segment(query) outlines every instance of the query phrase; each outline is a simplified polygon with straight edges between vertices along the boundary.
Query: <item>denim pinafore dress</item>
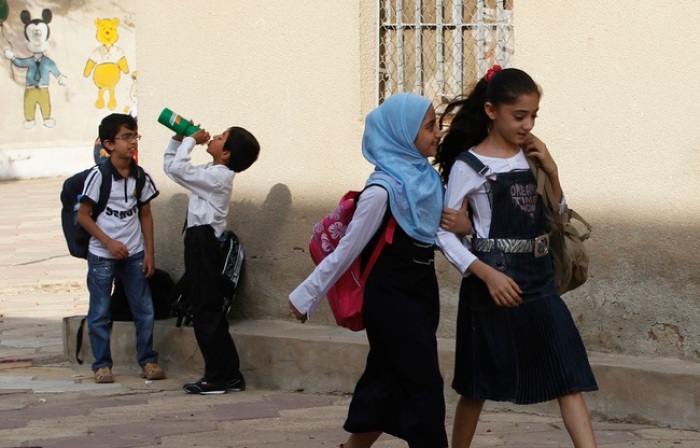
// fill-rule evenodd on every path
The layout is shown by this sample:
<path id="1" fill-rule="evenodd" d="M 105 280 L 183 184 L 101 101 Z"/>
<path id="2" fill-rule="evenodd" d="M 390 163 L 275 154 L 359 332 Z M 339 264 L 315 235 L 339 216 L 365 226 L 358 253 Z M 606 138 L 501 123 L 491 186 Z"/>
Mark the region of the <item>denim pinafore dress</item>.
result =
<path id="1" fill-rule="evenodd" d="M 535 177 L 529 169 L 491 174 L 485 169 L 486 187 L 492 210 L 492 219 L 488 240 L 501 240 L 499 247 L 482 246 L 488 251 L 479 251 L 479 244 L 474 244 L 472 251 L 479 259 L 512 278 L 523 291 L 522 304 L 516 308 L 498 307 L 491 297 L 486 284 L 474 275 L 466 276 L 461 284 L 457 326 L 455 372 L 452 387 L 460 394 L 469 398 L 529 404 L 547 401 L 572 393 L 597 390 L 597 385 L 588 360 L 585 348 L 568 308 L 556 291 L 554 270 L 551 255 L 517 249 L 512 240 L 532 240 L 545 233 L 545 210 L 542 199 L 537 193 Z M 474 156 L 468 160 L 459 156 L 478 172 L 484 165 Z"/>

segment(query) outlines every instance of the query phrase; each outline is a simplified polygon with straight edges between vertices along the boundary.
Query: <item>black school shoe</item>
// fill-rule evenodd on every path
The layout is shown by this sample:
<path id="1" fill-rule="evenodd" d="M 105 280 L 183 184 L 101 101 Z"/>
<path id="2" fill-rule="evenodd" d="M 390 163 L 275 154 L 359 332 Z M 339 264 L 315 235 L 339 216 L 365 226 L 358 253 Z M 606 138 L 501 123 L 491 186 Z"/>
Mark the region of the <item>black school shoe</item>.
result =
<path id="1" fill-rule="evenodd" d="M 227 384 L 223 382 L 208 382 L 201 379 L 195 382 L 187 383 L 182 386 L 186 393 L 191 394 L 211 395 L 218 394 L 222 394 L 226 393 L 227 389 Z"/>
<path id="2" fill-rule="evenodd" d="M 226 390 L 228 391 L 235 392 L 244 391 L 246 388 L 246 384 L 244 379 L 242 375 L 239 378 L 228 380 L 226 384 Z"/>

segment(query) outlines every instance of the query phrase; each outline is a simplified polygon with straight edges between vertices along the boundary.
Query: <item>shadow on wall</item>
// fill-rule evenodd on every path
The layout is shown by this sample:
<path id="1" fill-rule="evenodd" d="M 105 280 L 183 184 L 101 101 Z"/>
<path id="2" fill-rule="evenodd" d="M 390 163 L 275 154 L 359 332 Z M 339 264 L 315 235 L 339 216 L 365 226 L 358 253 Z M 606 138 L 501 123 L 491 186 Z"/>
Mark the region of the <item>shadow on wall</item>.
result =
<path id="1" fill-rule="evenodd" d="M 570 309 L 589 350 L 643 356 L 670 357 L 700 362 L 700 324 L 697 320 L 700 306 L 700 225 L 672 225 L 660 226 L 656 223 L 637 224 L 621 220 L 614 221 L 605 211 L 585 213 L 594 226 L 593 236 L 587 244 L 591 255 L 590 280 L 580 288 L 565 295 L 564 300 Z M 236 319 L 290 319 L 287 301 L 288 294 L 314 269 L 307 248 L 313 224 L 328 212 L 328 207 L 320 205 L 292 209 L 292 194 L 285 184 L 276 184 L 270 190 L 264 202 L 260 206 L 248 201 L 232 202 L 229 220 L 230 227 L 240 238 L 247 256 L 240 291 L 233 306 L 232 317 Z M 183 193 L 174 195 L 168 202 L 155 200 L 157 263 L 176 278 L 182 271 L 182 228 L 188 197 Z M 453 338 L 455 333 L 460 275 L 441 254 L 436 254 L 436 265 L 440 282 L 441 310 L 439 337 Z M 312 319 L 314 324 L 335 325 L 325 299 Z M 169 209 L 170 223 L 163 219 L 165 208 Z M 682 251 L 678 247 L 678 241 L 685 242 Z"/>
<path id="2" fill-rule="evenodd" d="M 279 248 L 284 232 L 289 226 L 289 220 L 292 198 L 289 188 L 283 184 L 276 184 L 270 190 L 264 202 L 258 206 L 249 201 L 231 203 L 228 218 L 228 228 L 236 233 L 240 240 L 245 254 L 245 263 L 243 269 L 242 278 L 232 310 L 231 315 L 234 319 L 253 317 L 288 315 L 286 301 L 279 299 L 279 285 L 286 284 L 285 280 L 277 277 L 284 274 L 283 263 L 279 263 L 281 254 Z M 155 200 L 153 204 L 156 230 L 156 262 L 159 267 L 170 273 L 175 281 L 184 273 L 184 240 L 183 228 L 186 216 L 188 193 L 177 193 L 166 202 Z M 264 276 L 250 274 L 253 269 L 257 272 L 265 272 Z M 159 218 L 164 216 L 171 216 L 170 220 Z M 236 186 L 234 181 L 234 199 L 236 194 Z"/>
<path id="3" fill-rule="evenodd" d="M 265 275 L 253 275 L 244 273 L 241 294 L 243 300 L 239 302 L 240 307 L 234 307 L 233 317 L 285 316 L 289 313 L 286 302 L 279 293 L 280 285 L 288 284 L 284 251 L 281 250 L 282 242 L 286 240 L 284 233 L 288 231 L 290 224 L 289 220 L 292 201 L 291 191 L 285 184 L 276 184 L 270 190 L 264 202 L 258 207 L 249 202 L 235 204 L 229 217 L 229 223 L 242 241 L 246 256 L 247 269 L 253 269 Z M 249 295 L 248 291 L 254 292 L 255 296 Z"/>

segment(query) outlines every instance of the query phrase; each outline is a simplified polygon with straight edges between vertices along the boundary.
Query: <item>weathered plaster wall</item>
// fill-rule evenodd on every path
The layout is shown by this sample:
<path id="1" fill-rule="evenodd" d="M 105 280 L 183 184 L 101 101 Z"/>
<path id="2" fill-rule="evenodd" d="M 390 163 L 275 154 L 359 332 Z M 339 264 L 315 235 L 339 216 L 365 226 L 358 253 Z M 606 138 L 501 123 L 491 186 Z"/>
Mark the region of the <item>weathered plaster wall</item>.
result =
<path id="1" fill-rule="evenodd" d="M 700 90 L 696 87 L 700 61 L 692 55 L 700 54 L 700 3 L 688 0 L 661 3 L 651 0 L 630 2 L 529 0 L 516 3 L 516 63 L 533 74 L 545 90 L 536 131 L 547 143 L 559 162 L 562 180 L 570 203 L 596 226 L 590 245 L 592 258 L 590 282 L 567 298 L 589 348 L 637 354 L 682 357 L 700 362 L 700 184 Z"/>
<path id="2" fill-rule="evenodd" d="M 516 63 L 532 73 L 545 90 L 537 131 L 557 157 L 569 202 L 596 226 L 590 245 L 592 260 L 591 281 L 566 297 L 590 349 L 700 359 L 698 268 L 700 202 L 694 193 L 698 186 L 698 93 L 690 76 L 698 71 L 698 61 L 683 56 L 697 53 L 699 42 L 692 30 L 700 12 L 700 5 L 688 0 L 665 4 L 662 9 L 654 1 L 635 2 L 634 11 L 601 1 L 580 3 L 531 0 L 515 4 Z M 328 211 L 343 191 L 361 186 L 371 168 L 361 157 L 359 148 L 363 117 L 374 105 L 375 1 L 325 2 L 213 2 L 198 10 L 169 7 L 158 1 L 139 6 L 139 14 L 151 18 L 151 26 L 140 32 L 139 57 L 143 70 L 141 111 L 151 117 L 142 123 L 150 165 L 157 165 L 167 132 L 152 122 L 162 106 L 175 108 L 216 130 L 234 122 L 247 127 L 260 137 L 264 149 L 259 163 L 236 179 L 230 225 L 241 235 L 249 255 L 244 287 L 236 313 L 244 317 L 286 317 L 286 296 L 313 268 L 305 250 L 311 225 Z M 164 179 L 159 179 L 164 194 L 156 208 L 161 262 L 180 270 L 180 248 L 168 244 L 179 239 L 179 223 L 184 213 L 184 192 Z M 443 301 L 441 335 L 453 335 L 459 275 L 438 256 Z M 325 306 L 314 322 L 332 322 Z M 663 29 L 689 30 L 670 37 Z M 682 52 L 671 43 L 682 39 Z"/>
<path id="3" fill-rule="evenodd" d="M 157 113 L 166 106 L 218 133 L 234 124 L 247 128 L 257 136 L 263 148 L 259 159 L 250 169 L 236 176 L 229 220 L 230 227 L 239 234 L 247 252 L 245 279 L 236 312 L 247 317 L 287 317 L 286 295 L 312 268 L 306 249 L 311 225 L 349 187 L 361 188 L 372 167 L 362 158 L 359 145 L 365 113 L 370 109 L 374 91 L 371 81 L 364 84 L 360 80 L 372 77 L 374 34 L 364 21 L 367 14 L 373 15 L 372 2 L 317 2 L 235 2 L 221 1 L 188 3 L 188 8 L 173 7 L 166 1 L 143 2 L 137 7 L 138 17 L 150 17 L 150 26 L 139 28 L 140 96 L 141 162 L 152 168 L 162 195 L 153 205 L 156 216 L 158 255 L 160 264 L 179 274 L 182 268 L 181 226 L 186 204 L 186 191 L 167 179 L 161 171 L 163 149 L 172 133 L 156 122 Z M 195 157 L 203 163 L 208 158 L 203 149 Z M 329 321 L 326 311 L 319 320 Z"/>
<path id="4" fill-rule="evenodd" d="M 132 0 L 116 2 L 107 0 L 77 1 L 29 1 L 7 0 L 8 14 L 6 20 L 2 22 L 0 42 L 0 111 L 0 179 L 43 177 L 72 173 L 93 163 L 93 146 L 100 120 L 108 113 L 131 111 L 135 105 L 137 65 L 135 51 L 135 18 Z M 44 117 L 37 106 L 33 128 L 29 128 L 24 111 L 28 69 L 14 65 L 3 54 L 9 50 L 19 59 L 31 57 L 33 53 L 28 48 L 24 24 L 21 19 L 22 11 L 27 11 L 32 19 L 42 19 L 44 9 L 51 12 L 47 47 L 43 54 L 54 62 L 66 85 L 60 84 L 57 76 L 49 75 L 48 89 L 51 109 L 50 116 Z M 122 68 L 106 74 L 107 66 L 99 65 L 84 76 L 85 69 L 95 49 L 104 45 L 110 45 L 114 61 L 99 59 L 94 62 L 101 64 L 112 62 L 125 64 Z M 105 107 L 97 107 L 98 89 L 93 76 L 98 71 L 101 85 L 114 87 L 115 103 L 110 110 L 108 95 L 104 93 Z M 98 41 L 96 18 L 120 21 L 109 24 L 109 36 L 101 34 L 104 44 Z M 51 127 L 50 117 L 56 123 Z"/>

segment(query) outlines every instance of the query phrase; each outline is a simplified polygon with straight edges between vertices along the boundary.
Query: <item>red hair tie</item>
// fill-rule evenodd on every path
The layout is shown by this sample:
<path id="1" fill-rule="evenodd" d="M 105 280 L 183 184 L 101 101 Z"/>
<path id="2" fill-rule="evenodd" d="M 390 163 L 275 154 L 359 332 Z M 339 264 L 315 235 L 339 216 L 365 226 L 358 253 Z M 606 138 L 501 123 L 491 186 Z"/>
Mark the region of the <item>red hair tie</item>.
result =
<path id="1" fill-rule="evenodd" d="M 502 69 L 502 67 L 501 66 L 496 64 L 491 68 L 490 68 L 484 76 L 484 81 L 489 82 L 496 73 Z"/>

